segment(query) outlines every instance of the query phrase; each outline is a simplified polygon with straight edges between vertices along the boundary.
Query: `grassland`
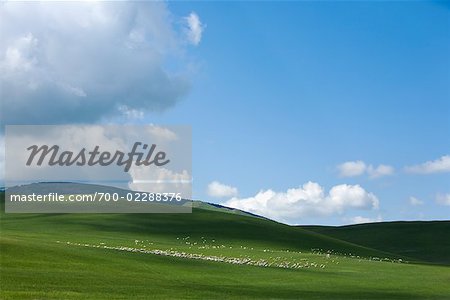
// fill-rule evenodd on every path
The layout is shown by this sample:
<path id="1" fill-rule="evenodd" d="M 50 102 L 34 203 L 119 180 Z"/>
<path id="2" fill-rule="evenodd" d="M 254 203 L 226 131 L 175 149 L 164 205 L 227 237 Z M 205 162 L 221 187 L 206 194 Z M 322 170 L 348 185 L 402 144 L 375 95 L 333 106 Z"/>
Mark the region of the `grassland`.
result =
<path id="1" fill-rule="evenodd" d="M 450 267 L 446 265 L 429 265 L 426 260 L 389 250 L 396 249 L 366 242 L 361 246 L 350 240 L 346 241 L 307 229 L 280 224 L 272 221 L 245 215 L 223 212 L 219 209 L 207 209 L 200 207 L 188 214 L 1 214 L 0 225 L 0 299 L 92 299 L 205 298 L 209 299 L 238 298 L 339 299 L 450 299 Z M 433 252 L 432 262 L 448 260 L 448 254 L 438 250 Z M 446 243 L 450 237 L 446 235 L 443 239 L 434 241 L 435 248 L 439 248 L 439 243 Z"/>
<path id="2" fill-rule="evenodd" d="M 431 263 L 450 265 L 450 222 L 446 221 L 403 221 L 401 222 L 389 222 L 362 224 L 336 227 L 328 226 L 303 226 L 302 228 L 334 237 L 338 239 L 347 241 L 368 247 L 374 248 L 408 257 L 414 260 L 425 261 Z"/>

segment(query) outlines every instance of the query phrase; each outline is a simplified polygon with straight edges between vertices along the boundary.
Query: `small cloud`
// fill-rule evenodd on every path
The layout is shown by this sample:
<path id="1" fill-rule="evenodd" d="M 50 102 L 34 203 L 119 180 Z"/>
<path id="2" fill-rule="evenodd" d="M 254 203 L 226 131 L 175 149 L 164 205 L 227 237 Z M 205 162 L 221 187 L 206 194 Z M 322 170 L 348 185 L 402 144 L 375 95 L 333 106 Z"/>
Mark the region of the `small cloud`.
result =
<path id="1" fill-rule="evenodd" d="M 190 43 L 196 46 L 201 42 L 203 32 L 206 27 L 205 25 L 201 23 L 199 16 L 194 12 L 191 12 L 185 19 L 187 25 L 186 32 L 188 40 Z"/>
<path id="2" fill-rule="evenodd" d="M 339 171 L 340 176 L 343 177 L 350 177 L 359 176 L 365 173 L 366 169 L 366 164 L 362 161 L 349 161 L 341 164 L 337 167 Z"/>
<path id="3" fill-rule="evenodd" d="M 436 197 L 436 202 L 441 205 L 448 206 L 450 206 L 450 194 L 438 194 Z"/>
<path id="4" fill-rule="evenodd" d="M 446 172 L 450 172 L 450 155 L 445 155 L 440 158 L 433 161 L 428 161 L 424 163 L 418 165 L 410 166 L 405 167 L 405 171 L 409 173 L 424 174 L 441 173 Z"/>
<path id="5" fill-rule="evenodd" d="M 419 199 L 415 197 L 411 196 L 409 199 L 409 204 L 413 206 L 419 206 L 424 204 L 424 202 Z"/>
<path id="6" fill-rule="evenodd" d="M 353 177 L 360 176 L 366 174 L 372 179 L 378 178 L 394 174 L 395 170 L 392 166 L 381 164 L 376 167 L 372 165 L 368 165 L 364 162 L 359 160 L 357 161 L 351 161 L 345 162 L 337 166 L 339 173 L 340 177 Z"/>
<path id="7" fill-rule="evenodd" d="M 371 218 L 359 216 L 356 216 L 346 220 L 350 221 L 353 224 L 369 223 L 378 222 L 382 222 L 383 220 L 381 216 L 379 216 L 375 218 Z"/>
<path id="8" fill-rule="evenodd" d="M 217 198 L 226 197 L 234 197 L 238 195 L 238 191 L 237 188 L 227 185 L 221 183 L 217 181 L 213 181 L 208 185 L 207 194 L 212 197 L 219 197 Z"/>
<path id="9" fill-rule="evenodd" d="M 369 165 L 367 169 L 367 172 L 370 178 L 377 178 L 385 176 L 391 175 L 394 173 L 394 169 L 392 166 L 386 165 L 380 165 L 377 167 L 376 168 L 371 165 Z"/>

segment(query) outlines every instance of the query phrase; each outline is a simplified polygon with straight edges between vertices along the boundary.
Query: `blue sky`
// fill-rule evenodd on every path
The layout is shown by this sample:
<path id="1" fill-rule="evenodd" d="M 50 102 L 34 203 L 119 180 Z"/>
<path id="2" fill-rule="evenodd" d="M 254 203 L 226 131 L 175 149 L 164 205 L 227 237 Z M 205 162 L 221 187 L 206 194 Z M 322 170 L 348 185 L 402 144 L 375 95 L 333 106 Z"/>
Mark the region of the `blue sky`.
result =
<path id="1" fill-rule="evenodd" d="M 284 191 L 310 181 L 317 182 L 328 189 L 337 184 L 359 184 L 380 199 L 380 211 L 362 212 L 367 218 L 381 215 L 384 220 L 409 219 L 447 219 L 450 208 L 435 203 L 436 193 L 450 193 L 449 173 L 422 175 L 404 173 L 403 167 L 441 158 L 450 152 L 450 21 L 448 8 L 439 4 L 411 2 L 354 3 L 269 2 L 259 3 L 176 3 L 168 5 L 175 12 L 182 15 L 194 10 L 207 25 L 201 45 L 194 53 L 202 64 L 189 97 L 172 110 L 158 117 L 149 118 L 158 122 L 174 122 L 191 123 L 194 130 L 194 193 L 198 198 L 219 201 L 206 195 L 206 186 L 212 179 L 236 187 L 242 197 L 254 196 L 261 188 Z M 395 167 L 394 175 L 375 179 L 364 176 L 340 179 L 335 168 L 342 162 L 360 160 L 370 164 L 386 164 Z M 319 219 L 321 223 L 340 223 L 343 216 L 329 216 Z M 411 196 L 422 200 L 425 204 L 415 208 L 408 203 Z"/>
<path id="2" fill-rule="evenodd" d="M 448 5 L 434 2 L 265 2 L 169 2 L 166 7 L 176 28 L 186 20 L 184 16 L 194 13 L 201 21 L 201 39 L 165 57 L 164 68 L 176 70 L 182 64 L 189 72 L 190 91 L 185 91 L 181 82 L 175 95 L 181 99 L 166 109 L 145 106 L 143 119 L 126 122 L 165 124 L 191 124 L 193 129 L 193 156 L 194 198 L 230 205 L 260 213 L 284 222 L 308 224 L 340 224 L 376 220 L 448 219 L 450 212 L 450 170 L 447 159 L 450 154 L 450 13 Z M 360 176 L 345 176 L 338 166 L 346 162 L 364 163 Z M 406 170 L 407 166 L 415 166 L 434 161 L 431 170 L 424 166 Z M 378 165 L 385 165 L 389 170 L 375 176 Z M 207 190 L 212 181 L 220 191 Z M 140 109 L 145 103 L 135 103 L 133 109 Z M 343 201 L 340 195 L 357 198 Z M 81 80 L 74 88 L 84 87 Z M 319 193 L 310 196 L 311 189 Z M 183 58 L 174 60 L 172 55 Z M 309 182 L 317 184 L 303 186 Z M 294 189 L 292 197 L 288 191 Z"/>

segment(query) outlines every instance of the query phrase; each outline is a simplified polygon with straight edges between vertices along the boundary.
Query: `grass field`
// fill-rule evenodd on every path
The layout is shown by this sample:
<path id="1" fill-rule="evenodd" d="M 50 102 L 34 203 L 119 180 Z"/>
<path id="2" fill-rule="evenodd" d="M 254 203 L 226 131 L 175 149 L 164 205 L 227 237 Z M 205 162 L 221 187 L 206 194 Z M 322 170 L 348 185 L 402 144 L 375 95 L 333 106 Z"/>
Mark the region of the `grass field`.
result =
<path id="1" fill-rule="evenodd" d="M 424 223 L 412 230 L 427 232 L 426 239 L 414 246 L 416 256 L 399 248 L 400 242 L 391 246 L 377 243 L 379 236 L 392 232 L 392 227 L 373 227 L 366 239 L 362 230 L 353 236 L 351 232 L 336 234 L 317 227 L 307 229 L 285 225 L 260 218 L 227 212 L 199 205 L 190 214 L 1 214 L 0 250 L 1 256 L 0 299 L 94 299 L 203 298 L 212 299 L 237 298 L 341 299 L 450 299 L 450 280 L 449 253 L 439 245 L 449 245 L 448 222 Z M 393 232 L 401 237 L 406 227 Z M 431 254 L 426 255 L 419 247 L 425 247 Z"/>
<path id="2" fill-rule="evenodd" d="M 410 257 L 412 259 L 440 264 L 445 264 L 450 265 L 450 222 L 446 221 L 431 221 L 427 222 L 417 221 L 403 222 L 390 222 L 361 224 L 337 227 L 327 226 L 303 226 L 302 228 L 354 243 Z"/>

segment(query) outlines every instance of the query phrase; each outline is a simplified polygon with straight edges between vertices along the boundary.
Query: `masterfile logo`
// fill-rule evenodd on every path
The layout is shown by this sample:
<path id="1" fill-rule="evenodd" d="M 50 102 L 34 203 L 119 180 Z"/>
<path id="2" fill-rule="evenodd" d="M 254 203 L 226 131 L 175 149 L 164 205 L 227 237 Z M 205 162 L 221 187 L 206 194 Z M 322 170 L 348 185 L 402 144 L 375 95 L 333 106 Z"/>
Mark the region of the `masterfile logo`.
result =
<path id="1" fill-rule="evenodd" d="M 60 152 L 60 147 L 56 145 L 50 147 L 46 145 L 39 146 L 34 144 L 26 149 L 31 152 L 26 164 L 28 166 L 32 165 L 36 156 L 37 156 L 35 164 L 41 166 L 46 158 L 49 166 L 59 165 L 60 166 L 70 166 L 74 165 L 79 166 L 93 166 L 97 165 L 104 166 L 108 166 L 115 163 L 119 166 L 124 166 L 124 172 L 128 172 L 133 163 L 137 166 L 145 165 L 146 166 L 154 165 L 159 167 L 167 164 L 171 161 L 166 158 L 166 152 L 162 151 L 155 152 L 157 145 L 153 143 L 149 148 L 149 145 L 141 142 L 135 142 L 131 151 L 127 153 L 117 150 L 113 153 L 106 151 L 100 152 L 100 146 L 96 145 L 93 150 L 90 151 L 83 147 L 77 154 L 72 151 L 64 151 Z M 141 153 L 137 150 L 141 147 L 143 151 Z"/>
<path id="2" fill-rule="evenodd" d="M 187 126 L 159 126 L 153 125 L 137 126 L 103 125 L 46 125 L 40 126 L 12 125 L 6 127 L 6 167 L 5 180 L 7 188 L 6 212 L 185 212 L 187 207 L 191 211 L 189 200 L 192 196 L 191 147 L 191 128 Z"/>

